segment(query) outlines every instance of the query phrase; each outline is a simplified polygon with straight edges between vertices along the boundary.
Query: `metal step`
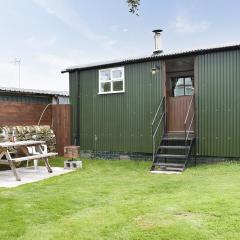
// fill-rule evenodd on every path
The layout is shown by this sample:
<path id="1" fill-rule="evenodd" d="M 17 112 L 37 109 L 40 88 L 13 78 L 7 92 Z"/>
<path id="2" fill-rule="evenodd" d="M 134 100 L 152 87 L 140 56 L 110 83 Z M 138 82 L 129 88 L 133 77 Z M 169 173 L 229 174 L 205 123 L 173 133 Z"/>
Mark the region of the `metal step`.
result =
<path id="1" fill-rule="evenodd" d="M 184 168 L 178 168 L 170 167 L 166 167 L 164 168 L 159 168 L 163 171 L 170 172 L 170 171 L 179 172 L 183 172 L 184 170 Z"/>
<path id="2" fill-rule="evenodd" d="M 185 137 L 182 137 L 178 136 L 180 137 L 176 136 L 165 136 L 161 139 L 164 141 L 185 141 Z M 194 139 L 194 137 L 188 137 L 187 141 L 190 141 Z"/>
<path id="3" fill-rule="evenodd" d="M 168 136 L 177 136 L 180 137 L 178 136 L 182 137 L 180 136 L 185 137 L 185 132 L 184 131 L 182 132 L 165 132 L 165 134 L 163 135 Z M 194 133 L 192 130 L 190 133 L 189 131 L 189 136 L 193 136 L 194 134 Z"/>
<path id="4" fill-rule="evenodd" d="M 188 149 L 191 147 L 189 145 L 185 146 L 176 146 L 172 145 L 174 146 L 168 145 L 162 145 L 158 148 L 163 149 Z"/>
<path id="5" fill-rule="evenodd" d="M 152 171 L 153 170 L 157 169 L 155 168 L 158 167 L 163 171 L 170 172 L 170 171 L 179 172 L 183 172 L 185 168 L 185 165 L 184 164 L 168 163 L 154 163 L 152 167 Z"/>
<path id="6" fill-rule="evenodd" d="M 171 171 L 176 172 L 182 172 L 186 169 L 185 168 L 181 168 L 171 167 L 158 167 L 160 168 L 155 168 L 150 171 L 156 171 L 158 169 L 162 171 L 171 172 Z"/>
<path id="7" fill-rule="evenodd" d="M 182 159 L 186 159 L 187 157 L 187 155 L 181 155 L 167 154 L 157 154 L 156 153 L 155 158 L 171 158 L 176 159 L 174 158 L 178 159 L 178 158 Z"/>
<path id="8" fill-rule="evenodd" d="M 184 164 L 170 163 L 153 163 L 154 166 L 167 167 L 174 167 L 179 168 L 183 168 L 186 166 Z"/>

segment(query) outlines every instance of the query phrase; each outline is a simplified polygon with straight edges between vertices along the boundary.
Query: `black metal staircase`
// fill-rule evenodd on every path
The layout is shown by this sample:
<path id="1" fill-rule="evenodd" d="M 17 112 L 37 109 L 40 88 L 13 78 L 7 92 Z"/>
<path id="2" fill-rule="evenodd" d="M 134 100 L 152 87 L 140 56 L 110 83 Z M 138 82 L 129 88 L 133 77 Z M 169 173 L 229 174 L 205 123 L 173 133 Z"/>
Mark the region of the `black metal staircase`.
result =
<path id="1" fill-rule="evenodd" d="M 160 103 L 152 123 L 152 130 L 153 152 L 153 161 L 151 171 L 158 171 L 156 170 L 165 171 L 169 171 L 180 172 L 184 171 L 189 164 L 190 157 L 192 153 L 193 147 L 195 143 L 195 133 L 191 130 L 194 123 L 195 116 L 195 112 L 194 110 L 192 116 L 190 116 L 190 110 L 193 106 L 194 96 L 194 94 L 191 99 L 184 123 L 184 128 L 186 130 L 182 133 L 167 133 L 166 124 L 167 114 L 166 110 L 165 97 L 163 97 Z"/>

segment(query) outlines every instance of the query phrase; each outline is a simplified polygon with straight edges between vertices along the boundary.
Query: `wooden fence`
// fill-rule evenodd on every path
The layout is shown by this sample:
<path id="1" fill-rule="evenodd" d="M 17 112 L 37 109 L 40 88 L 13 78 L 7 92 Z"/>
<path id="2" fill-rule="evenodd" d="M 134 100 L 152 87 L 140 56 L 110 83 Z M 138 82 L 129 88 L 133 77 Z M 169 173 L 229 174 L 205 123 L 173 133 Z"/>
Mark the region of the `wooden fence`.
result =
<path id="1" fill-rule="evenodd" d="M 42 113 L 46 106 L 45 104 L 39 104 L 12 102 L 0 101 L 0 126 L 18 126 L 37 125 Z M 64 146 L 69 145 L 70 143 L 71 106 L 72 105 L 66 104 L 60 104 L 58 105 L 49 105 L 42 117 L 40 125 L 50 125 L 53 129 L 56 136 L 57 145 L 56 147 L 59 154 L 61 157 L 64 153 Z"/>
<path id="2" fill-rule="evenodd" d="M 55 133 L 56 137 L 56 143 L 57 141 L 56 147 L 57 145 L 57 151 L 59 154 L 59 155 L 63 156 L 64 152 L 64 146 L 70 145 L 71 141 L 70 129 L 71 123 L 71 105 L 67 104 L 62 104 L 60 105 L 53 105 L 52 107 L 53 125 L 53 129 Z"/>

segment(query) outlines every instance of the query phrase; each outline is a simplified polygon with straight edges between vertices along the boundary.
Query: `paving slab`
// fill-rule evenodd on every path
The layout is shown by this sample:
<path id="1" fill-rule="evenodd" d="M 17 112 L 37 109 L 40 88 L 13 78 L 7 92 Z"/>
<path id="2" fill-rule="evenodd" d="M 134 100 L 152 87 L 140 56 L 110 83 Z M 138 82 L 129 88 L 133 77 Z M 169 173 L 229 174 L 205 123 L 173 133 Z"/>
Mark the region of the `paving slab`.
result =
<path id="1" fill-rule="evenodd" d="M 36 182 L 56 176 L 62 175 L 71 172 L 75 171 L 75 169 L 65 169 L 61 167 L 52 167 L 53 172 L 49 173 L 46 168 L 47 167 L 41 167 L 41 166 L 36 170 L 32 168 L 18 168 L 17 171 L 21 179 L 21 181 L 16 181 L 12 171 L 8 170 L 0 171 L 0 187 L 11 188 L 19 186 L 28 183 Z"/>

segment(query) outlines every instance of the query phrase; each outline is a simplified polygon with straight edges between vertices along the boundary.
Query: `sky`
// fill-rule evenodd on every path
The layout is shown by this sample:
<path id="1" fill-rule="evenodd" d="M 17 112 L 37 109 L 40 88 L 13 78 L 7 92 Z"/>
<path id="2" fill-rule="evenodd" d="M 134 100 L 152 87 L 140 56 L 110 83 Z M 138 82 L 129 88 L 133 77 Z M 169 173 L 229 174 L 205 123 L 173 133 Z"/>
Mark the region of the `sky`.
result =
<path id="1" fill-rule="evenodd" d="M 171 52 L 201 48 L 229 45 L 240 43 L 240 16 L 239 12 L 240 6 L 240 0 L 141 0 L 141 4 L 138 17 L 128 12 L 128 7 L 125 0 L 94 0 L 90 1 L 80 0 L 0 0 L 0 87 L 18 87 L 18 64 L 13 63 L 15 58 L 21 59 L 20 72 L 20 87 L 24 88 L 54 90 L 68 90 L 68 74 L 61 74 L 61 70 L 70 66 L 108 60 L 146 56 L 152 53 L 154 46 L 152 30 L 158 28 L 164 29 L 162 37 L 164 52 Z"/>

